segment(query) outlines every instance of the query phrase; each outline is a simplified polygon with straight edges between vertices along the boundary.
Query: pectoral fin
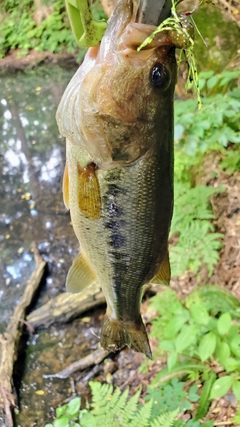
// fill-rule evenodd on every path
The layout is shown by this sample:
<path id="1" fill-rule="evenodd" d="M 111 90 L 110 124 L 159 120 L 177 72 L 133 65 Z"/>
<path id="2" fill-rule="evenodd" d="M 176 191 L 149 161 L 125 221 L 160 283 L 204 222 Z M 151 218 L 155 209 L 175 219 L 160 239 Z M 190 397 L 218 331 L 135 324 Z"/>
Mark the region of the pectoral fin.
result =
<path id="1" fill-rule="evenodd" d="M 63 200 L 65 205 L 68 210 L 70 205 L 69 202 L 69 179 L 68 168 L 68 164 L 66 163 L 64 171 L 63 180 L 62 188 L 63 194 Z"/>
<path id="2" fill-rule="evenodd" d="M 94 274 L 82 253 L 81 253 L 76 256 L 68 273 L 66 281 L 66 286 L 67 292 L 76 293 L 82 292 L 85 288 L 89 286 L 96 278 L 95 274 Z"/>
<path id="3" fill-rule="evenodd" d="M 79 208 L 82 214 L 87 218 L 91 220 L 95 220 L 99 218 L 101 213 L 101 205 L 100 192 L 98 180 L 96 174 L 96 166 L 94 163 L 90 163 L 89 165 L 83 168 L 78 164 L 78 202 Z"/>
<path id="4" fill-rule="evenodd" d="M 171 273 L 169 259 L 169 254 L 168 250 L 166 250 L 164 258 L 157 273 L 151 281 L 151 283 L 162 284 L 170 285 L 169 284 L 171 276 Z"/>

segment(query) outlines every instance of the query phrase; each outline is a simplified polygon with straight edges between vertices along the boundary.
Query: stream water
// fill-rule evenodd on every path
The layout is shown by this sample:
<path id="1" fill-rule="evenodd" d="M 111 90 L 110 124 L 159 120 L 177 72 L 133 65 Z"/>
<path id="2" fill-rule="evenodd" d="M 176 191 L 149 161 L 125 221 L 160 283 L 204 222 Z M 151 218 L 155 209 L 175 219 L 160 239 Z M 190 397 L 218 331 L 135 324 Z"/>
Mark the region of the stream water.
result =
<path id="1" fill-rule="evenodd" d="M 37 306 L 41 305 L 64 290 L 65 278 L 72 260 L 79 248 L 70 223 L 70 217 L 63 204 L 61 186 L 65 157 L 65 142 L 59 134 L 55 120 L 55 112 L 63 91 L 75 70 L 64 70 L 58 66 L 44 67 L 25 73 L 6 74 L 1 76 L 0 111 L 0 171 L 2 184 L 0 188 L 0 247 L 1 251 L 0 268 L 1 279 L 0 288 L 0 333 L 4 331 L 16 305 L 20 299 L 26 283 L 35 267 L 32 244 L 36 243 L 43 257 L 48 263 L 47 277 L 38 297 Z M 42 427 L 53 419 L 53 409 L 65 400 L 71 398 L 75 393 L 86 392 L 87 373 L 82 374 L 76 382 L 71 379 L 63 380 L 45 378 L 43 375 L 59 371 L 97 347 L 98 339 L 94 334 L 99 335 L 102 312 L 97 310 L 94 316 L 84 317 L 64 326 L 54 326 L 31 335 L 26 332 L 23 341 L 23 349 L 19 355 L 15 377 L 16 384 L 19 391 L 20 411 L 16 416 L 16 427 Z M 197 25 L 209 44 L 209 49 L 205 48 L 200 39 L 197 42 L 197 58 L 202 64 L 202 68 L 220 70 L 230 63 L 235 56 L 239 34 L 237 25 L 222 18 L 220 13 L 211 6 L 208 10 L 209 25 L 205 26 L 206 13 L 202 12 L 196 15 Z"/>
<path id="2" fill-rule="evenodd" d="M 43 257 L 48 263 L 48 270 L 45 283 L 42 288 L 36 306 L 41 305 L 64 290 L 66 273 L 79 247 L 71 227 L 69 214 L 64 207 L 62 199 L 61 186 L 65 154 L 65 141 L 60 137 L 55 120 L 55 112 L 63 91 L 75 70 L 64 70 L 56 66 L 52 68 L 43 68 L 23 74 L 17 73 L 2 77 L 0 108 L 1 155 L 0 159 L 1 187 L 0 220 L 0 239 L 1 257 L 0 268 L 2 280 L 0 288 L 0 332 L 4 331 L 16 305 L 22 296 L 26 283 L 35 267 L 32 244 L 36 243 Z M 16 426 L 44 426 L 50 419 L 54 408 L 65 399 L 75 394 L 70 380 L 45 379 L 42 375 L 56 372 L 89 353 L 91 349 L 96 348 L 98 340 L 94 334 L 100 332 L 96 315 L 93 320 L 89 318 L 62 326 L 55 326 L 32 335 L 26 332 L 22 350 L 19 355 L 15 376 L 17 384 L 20 388 L 20 412 L 16 417 Z M 25 343 L 28 347 L 25 353 Z"/>

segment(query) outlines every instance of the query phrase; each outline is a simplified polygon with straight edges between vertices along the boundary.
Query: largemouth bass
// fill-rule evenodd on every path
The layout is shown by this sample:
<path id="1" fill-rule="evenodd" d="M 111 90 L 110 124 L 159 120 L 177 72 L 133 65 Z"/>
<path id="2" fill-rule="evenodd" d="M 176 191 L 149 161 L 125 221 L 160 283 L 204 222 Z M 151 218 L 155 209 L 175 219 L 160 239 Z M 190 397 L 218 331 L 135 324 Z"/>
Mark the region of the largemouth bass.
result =
<path id="1" fill-rule="evenodd" d="M 144 285 L 153 282 L 169 283 L 170 273 L 168 250 L 168 236 L 173 210 L 173 100 L 176 72 L 175 49 L 167 31 L 158 34 L 144 50 L 138 52 L 137 48 L 156 27 L 137 23 L 137 14 L 131 0 L 121 0 L 109 21 L 107 29 L 99 47 L 90 48 L 82 64 L 66 89 L 57 111 L 57 120 L 60 131 L 67 141 L 66 164 L 63 183 L 64 203 L 70 211 L 73 228 L 81 246 L 80 252 L 73 262 L 66 280 L 67 291 L 80 292 L 97 279 L 102 287 L 108 305 L 100 339 L 101 345 L 109 351 L 117 351 L 126 346 L 143 353 L 151 358 L 151 351 L 145 327 L 140 314 L 141 299 Z"/>

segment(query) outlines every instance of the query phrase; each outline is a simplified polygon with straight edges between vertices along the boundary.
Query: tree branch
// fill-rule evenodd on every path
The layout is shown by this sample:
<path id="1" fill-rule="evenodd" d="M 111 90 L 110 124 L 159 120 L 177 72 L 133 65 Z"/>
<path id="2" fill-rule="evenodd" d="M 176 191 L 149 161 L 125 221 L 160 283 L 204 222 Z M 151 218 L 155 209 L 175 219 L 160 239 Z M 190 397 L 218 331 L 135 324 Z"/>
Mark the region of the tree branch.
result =
<path id="1" fill-rule="evenodd" d="M 0 415 L 2 415 L 5 421 L 5 427 L 13 427 L 12 410 L 16 404 L 13 392 L 12 376 L 14 363 L 17 358 L 18 347 L 23 327 L 23 321 L 26 310 L 31 303 L 35 293 L 40 283 L 43 276 L 46 263 L 42 259 L 36 248 L 35 250 L 35 258 L 37 266 L 30 279 L 27 283 L 22 297 L 19 303 L 16 307 L 10 321 L 6 331 L 2 334 L 0 334 Z"/>

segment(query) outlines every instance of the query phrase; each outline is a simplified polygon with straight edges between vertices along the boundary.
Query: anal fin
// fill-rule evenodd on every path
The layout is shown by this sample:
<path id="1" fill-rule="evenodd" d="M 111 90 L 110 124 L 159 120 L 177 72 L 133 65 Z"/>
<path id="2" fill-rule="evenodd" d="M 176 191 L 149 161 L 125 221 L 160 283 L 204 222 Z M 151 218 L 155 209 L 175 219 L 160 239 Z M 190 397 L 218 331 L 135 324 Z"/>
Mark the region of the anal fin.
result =
<path id="1" fill-rule="evenodd" d="M 89 286 L 96 278 L 96 277 L 82 253 L 81 253 L 76 256 L 68 273 L 66 281 L 66 286 L 67 292 L 76 293 L 82 292 L 85 288 Z"/>
<path id="2" fill-rule="evenodd" d="M 162 284 L 169 285 L 170 280 L 171 276 L 171 272 L 169 259 L 169 255 L 168 248 L 165 253 L 165 255 L 159 269 L 157 273 L 151 281 L 150 283 Z"/>

